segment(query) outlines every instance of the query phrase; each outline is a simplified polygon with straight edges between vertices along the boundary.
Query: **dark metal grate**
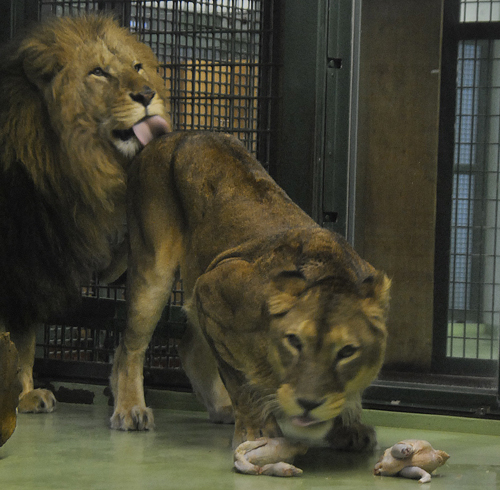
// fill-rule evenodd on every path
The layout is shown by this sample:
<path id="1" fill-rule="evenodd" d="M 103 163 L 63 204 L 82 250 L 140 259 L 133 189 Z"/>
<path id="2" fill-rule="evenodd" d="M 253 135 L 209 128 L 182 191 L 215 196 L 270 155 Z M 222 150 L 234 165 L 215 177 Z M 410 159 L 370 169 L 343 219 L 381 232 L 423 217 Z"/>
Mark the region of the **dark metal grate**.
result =
<path id="1" fill-rule="evenodd" d="M 273 23 L 273 0 L 109 1 L 39 0 L 39 17 L 70 15 L 91 11 L 111 12 L 151 47 L 159 59 L 161 73 L 170 89 L 174 128 L 181 130 L 208 130 L 229 132 L 240 138 L 264 165 L 268 167 L 271 132 L 271 117 L 276 99 L 272 91 L 276 86 L 276 67 L 272 61 L 271 54 L 276 33 Z M 79 377 L 104 380 L 109 374 L 115 348 L 125 324 L 125 286 L 108 288 L 94 282 L 82 289 L 83 303 L 82 311 L 70 318 L 59 319 L 46 326 L 37 341 L 37 368 L 42 375 Z M 183 377 L 177 350 L 177 340 L 182 334 L 186 320 L 182 312 L 183 296 L 181 283 L 172 291 L 172 299 L 165 311 L 146 354 L 145 381 L 149 384 L 182 387 L 188 387 L 187 379 Z"/>
<path id="2" fill-rule="evenodd" d="M 91 370 L 90 372 L 99 372 L 97 378 L 106 378 L 109 374 L 110 367 L 121 333 L 125 327 L 126 316 L 125 289 L 123 285 L 113 286 L 102 286 L 95 282 L 89 286 L 82 288 L 82 306 L 72 315 L 52 321 L 44 326 L 37 341 L 37 357 L 47 362 L 53 361 L 57 364 L 61 362 L 105 363 L 108 368 L 100 371 Z M 146 379 L 154 376 L 147 370 L 167 369 L 163 376 L 156 373 L 155 379 L 161 379 L 160 383 L 168 383 L 168 370 L 181 370 L 181 366 L 177 351 L 177 343 L 184 330 L 186 320 L 182 310 L 184 295 L 181 280 L 173 288 L 169 303 L 164 312 L 146 353 L 145 359 Z M 83 366 L 76 377 L 90 378 L 97 375 L 88 374 Z M 61 376 L 66 374 L 60 364 Z M 75 377 L 75 372 L 71 371 L 71 376 Z"/>
<path id="3" fill-rule="evenodd" d="M 265 4 L 264 0 L 229 0 L 217 2 L 202 0 L 186 2 L 133 2 L 130 14 L 130 27 L 139 34 L 142 40 L 152 46 L 162 64 L 163 76 L 170 84 L 175 126 L 179 129 L 213 130 L 231 132 L 240 138 L 253 153 L 257 153 L 260 139 L 269 138 L 270 128 L 259 125 L 259 105 L 272 103 L 272 93 L 266 93 L 266 87 L 261 82 L 263 74 L 271 74 L 272 70 L 268 64 L 265 47 L 270 45 L 273 32 L 272 25 L 264 30 Z M 267 164 L 267 155 L 259 155 L 263 163 Z"/>

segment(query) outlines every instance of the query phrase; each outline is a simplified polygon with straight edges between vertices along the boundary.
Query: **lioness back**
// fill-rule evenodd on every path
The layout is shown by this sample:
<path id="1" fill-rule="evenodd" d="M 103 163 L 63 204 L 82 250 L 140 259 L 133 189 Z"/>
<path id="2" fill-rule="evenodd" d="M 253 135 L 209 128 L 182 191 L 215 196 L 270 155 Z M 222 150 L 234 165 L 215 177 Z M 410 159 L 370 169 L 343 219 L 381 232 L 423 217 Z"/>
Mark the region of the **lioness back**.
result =
<path id="1" fill-rule="evenodd" d="M 158 175 L 169 174 L 166 192 L 171 189 L 182 203 L 182 214 L 195 240 L 190 245 L 203 271 L 219 252 L 245 242 L 278 234 L 292 228 L 317 227 L 316 223 L 294 203 L 269 175 L 262 166 L 244 147 L 239 140 L 226 134 L 204 132 L 172 133 L 153 142 L 138 156 L 132 174 L 140 168 L 143 189 L 160 185 Z"/>

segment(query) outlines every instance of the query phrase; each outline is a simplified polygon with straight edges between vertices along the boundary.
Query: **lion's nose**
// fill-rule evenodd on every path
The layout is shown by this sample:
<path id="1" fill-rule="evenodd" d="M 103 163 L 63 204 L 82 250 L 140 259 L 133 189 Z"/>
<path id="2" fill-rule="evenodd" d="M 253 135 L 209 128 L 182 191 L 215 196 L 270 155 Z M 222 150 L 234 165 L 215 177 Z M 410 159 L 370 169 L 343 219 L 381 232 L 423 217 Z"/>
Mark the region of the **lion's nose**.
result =
<path id="1" fill-rule="evenodd" d="M 297 398 L 297 402 L 304 410 L 309 412 L 320 406 L 324 403 L 325 400 L 321 400 L 319 401 L 306 399 L 302 398 Z"/>
<path id="2" fill-rule="evenodd" d="M 136 93 L 133 92 L 129 94 L 132 100 L 141 104 L 145 107 L 147 107 L 148 106 L 155 95 L 155 91 L 153 91 L 150 87 L 146 86 L 144 86 L 140 92 L 136 92 Z"/>

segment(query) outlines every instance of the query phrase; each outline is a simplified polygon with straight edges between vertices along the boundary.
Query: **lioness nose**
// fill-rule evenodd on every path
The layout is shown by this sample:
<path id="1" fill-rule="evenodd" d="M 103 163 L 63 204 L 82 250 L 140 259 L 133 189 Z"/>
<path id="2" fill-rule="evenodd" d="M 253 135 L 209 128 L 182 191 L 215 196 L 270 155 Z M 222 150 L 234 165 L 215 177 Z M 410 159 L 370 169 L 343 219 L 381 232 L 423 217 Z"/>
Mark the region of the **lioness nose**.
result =
<path id="1" fill-rule="evenodd" d="M 297 401 L 298 404 L 307 411 L 311 411 L 318 407 L 324 403 L 324 399 L 319 401 L 306 399 L 302 398 L 298 398 Z"/>
<path id="2" fill-rule="evenodd" d="M 155 91 L 153 91 L 150 87 L 146 86 L 144 86 L 140 92 L 136 92 L 136 93 L 133 92 L 129 94 L 132 100 L 141 104 L 145 107 L 147 107 L 148 106 L 155 95 Z"/>

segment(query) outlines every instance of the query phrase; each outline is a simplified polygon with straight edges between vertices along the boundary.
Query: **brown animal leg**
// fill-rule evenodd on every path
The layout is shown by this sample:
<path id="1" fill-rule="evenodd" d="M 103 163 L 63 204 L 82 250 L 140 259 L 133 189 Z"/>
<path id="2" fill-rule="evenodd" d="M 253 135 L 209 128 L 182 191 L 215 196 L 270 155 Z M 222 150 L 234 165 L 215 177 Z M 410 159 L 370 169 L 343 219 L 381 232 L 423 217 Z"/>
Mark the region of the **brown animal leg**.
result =
<path id="1" fill-rule="evenodd" d="M 38 413 L 42 412 L 49 413 L 55 410 L 56 405 L 56 401 L 55 397 L 51 391 L 44 389 L 34 389 L 33 378 L 33 369 L 35 353 L 36 333 L 37 325 L 33 325 L 27 329 L 11 332 L 11 338 L 17 348 L 19 357 L 19 378 L 22 387 L 22 391 L 20 396 L 18 410 L 21 412 L 27 412 Z"/>
<path id="2" fill-rule="evenodd" d="M 149 428 L 153 426 L 151 410 L 146 408 L 143 394 L 142 377 L 144 354 L 158 320 L 169 297 L 177 269 L 184 264 L 183 259 L 186 245 L 183 238 L 185 224 L 183 210 L 179 208 L 175 186 L 171 181 L 172 175 L 167 151 L 162 160 L 139 158 L 129 178 L 128 185 L 129 198 L 127 215 L 129 231 L 128 296 L 128 318 L 127 327 L 116 355 L 111 380 L 112 389 L 115 399 L 115 411 L 111 420 L 111 427 L 124 430 Z M 201 333 L 195 330 L 190 332 L 180 348 L 188 375 L 209 410 L 212 420 L 219 422 L 231 422 L 230 400 L 217 372 L 215 361 Z M 183 276 L 190 271 L 181 271 Z M 189 291 L 189 280 L 185 291 Z M 196 270 L 190 273 L 196 277 Z M 190 340 L 192 348 L 186 345 Z"/>
<path id="3" fill-rule="evenodd" d="M 217 364 L 212 352 L 200 328 L 195 319 L 190 323 L 186 332 L 178 347 L 178 351 L 181 358 L 183 368 L 190 380 L 193 388 L 197 396 L 208 410 L 210 420 L 215 423 L 234 423 L 234 417 L 232 404 L 226 389 L 220 377 Z"/>
<path id="4" fill-rule="evenodd" d="M 17 376 L 18 358 L 17 351 L 14 345 L 11 341 L 8 333 L 0 333 L 0 447 L 10 438 L 16 427 L 16 410 L 21 390 L 21 386 Z"/>
<path id="5" fill-rule="evenodd" d="M 168 171 L 161 177 L 163 161 L 159 166 L 156 162 L 148 161 L 146 165 L 137 164 L 137 174 L 129 176 L 129 194 L 130 198 L 128 210 L 129 242 L 129 257 L 127 277 L 127 326 L 116 353 L 110 382 L 115 401 L 115 408 L 111 420 L 111 427 L 115 429 L 128 430 L 144 430 L 154 428 L 153 412 L 145 406 L 143 384 L 143 372 L 144 354 L 163 310 L 169 298 L 183 250 L 182 232 L 182 216 L 169 189 Z"/>
<path id="6" fill-rule="evenodd" d="M 134 249 L 133 262 L 128 271 L 128 315 L 127 326 L 116 353 L 110 381 L 115 401 L 115 408 L 111 420 L 111 428 L 123 430 L 145 430 L 154 428 L 154 421 L 152 412 L 145 404 L 143 385 L 143 371 L 144 355 L 158 321 L 170 295 L 174 280 L 181 248 L 179 243 L 175 243 L 177 239 L 175 232 L 169 234 L 167 229 L 162 233 L 157 229 L 153 232 L 144 221 L 145 227 L 131 237 L 131 245 Z M 145 243 L 148 238 L 154 242 L 158 239 L 157 246 L 150 247 Z M 158 223 L 166 223 L 166 219 L 161 218 Z"/>
<path id="7" fill-rule="evenodd" d="M 154 421 L 151 409 L 147 408 L 145 403 L 143 385 L 143 368 L 145 352 L 163 310 L 168 300 L 175 276 L 176 263 L 173 256 L 170 266 L 161 256 L 151 257 L 146 253 L 136 265 L 128 271 L 128 290 L 129 299 L 127 328 L 124 333 L 116 353 L 110 381 L 115 401 L 115 408 L 111 420 L 111 428 L 125 430 L 145 430 L 154 428 Z M 142 259 L 146 262 L 142 268 L 141 263 Z"/>

